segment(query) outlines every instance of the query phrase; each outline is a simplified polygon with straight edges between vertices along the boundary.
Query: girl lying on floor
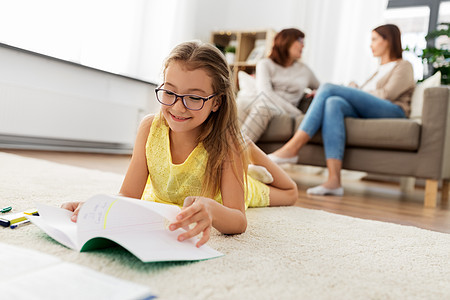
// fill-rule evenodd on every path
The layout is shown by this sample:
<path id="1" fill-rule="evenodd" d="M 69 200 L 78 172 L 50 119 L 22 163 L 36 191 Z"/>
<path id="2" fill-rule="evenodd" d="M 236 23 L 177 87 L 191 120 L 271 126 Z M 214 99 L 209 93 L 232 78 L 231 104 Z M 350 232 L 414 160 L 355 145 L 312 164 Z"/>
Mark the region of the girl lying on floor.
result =
<path id="1" fill-rule="evenodd" d="M 235 99 L 231 81 L 230 71 L 222 53 L 212 45 L 196 42 L 185 42 L 174 48 L 165 63 L 163 84 L 156 90 L 157 99 L 161 104 L 161 111 L 157 114 L 146 117 L 140 124 L 131 161 L 120 191 L 121 196 L 182 206 L 183 208 L 169 228 L 173 230 L 193 224 L 190 229 L 177 237 L 181 241 L 203 234 L 197 245 L 198 248 L 209 240 L 211 226 L 226 234 L 244 233 L 247 226 L 245 211 L 246 207 L 257 207 L 291 205 L 297 200 L 297 186 L 283 170 L 274 163 L 255 145 L 250 141 L 245 141 L 239 130 Z M 74 212 L 71 220 L 75 221 L 82 202 L 69 202 L 61 206 Z M 253 165 L 247 169 L 249 160 Z"/>

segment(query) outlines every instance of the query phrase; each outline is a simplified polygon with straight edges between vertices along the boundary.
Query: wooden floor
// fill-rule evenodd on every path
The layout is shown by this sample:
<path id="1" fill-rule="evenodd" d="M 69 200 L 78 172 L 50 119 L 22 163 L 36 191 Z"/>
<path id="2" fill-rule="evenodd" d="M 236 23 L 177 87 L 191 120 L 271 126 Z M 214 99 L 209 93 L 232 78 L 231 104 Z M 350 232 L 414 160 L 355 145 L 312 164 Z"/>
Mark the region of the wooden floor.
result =
<path id="1" fill-rule="evenodd" d="M 310 196 L 305 194 L 306 188 L 322 183 L 325 177 L 320 174 L 313 174 L 308 168 L 293 166 L 285 166 L 284 168 L 297 183 L 299 188 L 299 198 L 295 205 L 306 208 L 317 209 L 344 215 L 361 218 L 414 226 L 435 231 L 450 233 L 450 211 L 449 207 L 423 208 L 424 188 L 416 187 L 414 191 L 406 194 L 400 192 L 399 184 L 361 179 L 359 174 L 349 173 L 343 173 L 343 182 L 345 193 L 344 197 L 318 196 Z M 47 160 L 59 163 L 121 174 L 125 174 L 130 159 L 130 155 L 122 155 L 74 153 L 19 150 L 0 150 L 1 151 L 24 156 Z"/>

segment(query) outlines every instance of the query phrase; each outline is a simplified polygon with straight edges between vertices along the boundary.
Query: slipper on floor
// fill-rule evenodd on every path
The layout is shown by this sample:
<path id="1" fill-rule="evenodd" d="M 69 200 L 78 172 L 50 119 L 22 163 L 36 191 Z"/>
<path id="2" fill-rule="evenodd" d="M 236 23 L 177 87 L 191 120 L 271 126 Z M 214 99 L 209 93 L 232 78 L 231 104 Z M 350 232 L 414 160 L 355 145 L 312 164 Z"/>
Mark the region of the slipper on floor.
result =
<path id="1" fill-rule="evenodd" d="M 298 157 L 297 156 L 286 158 L 279 157 L 273 154 L 269 154 L 268 157 L 274 162 L 278 164 L 282 164 L 287 163 L 293 164 L 297 163 L 298 159 Z"/>
<path id="2" fill-rule="evenodd" d="M 315 187 L 307 189 L 306 193 L 312 195 L 324 195 L 339 196 L 343 196 L 344 192 L 343 188 L 341 187 L 334 189 L 329 189 L 320 185 Z"/>

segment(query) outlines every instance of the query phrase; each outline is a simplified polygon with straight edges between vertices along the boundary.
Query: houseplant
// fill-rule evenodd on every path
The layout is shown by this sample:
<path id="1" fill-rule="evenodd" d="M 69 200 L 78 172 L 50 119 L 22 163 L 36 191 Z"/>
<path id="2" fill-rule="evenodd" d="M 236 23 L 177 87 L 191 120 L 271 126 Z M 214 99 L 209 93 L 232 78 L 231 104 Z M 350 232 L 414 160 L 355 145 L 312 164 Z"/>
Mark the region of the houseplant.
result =
<path id="1" fill-rule="evenodd" d="M 235 59 L 236 47 L 231 45 L 225 47 L 224 52 L 225 52 L 225 56 L 228 63 L 229 64 L 230 64 L 234 63 Z"/>
<path id="2" fill-rule="evenodd" d="M 439 71 L 441 72 L 441 84 L 447 85 L 450 84 L 450 52 L 448 48 L 449 44 L 447 43 L 436 47 L 428 47 L 424 49 L 422 55 L 421 55 L 424 66 L 428 68 L 428 77 Z M 425 38 L 427 41 L 435 39 L 442 36 L 450 37 L 450 23 L 441 23 L 438 30 L 433 31 L 428 34 Z"/>

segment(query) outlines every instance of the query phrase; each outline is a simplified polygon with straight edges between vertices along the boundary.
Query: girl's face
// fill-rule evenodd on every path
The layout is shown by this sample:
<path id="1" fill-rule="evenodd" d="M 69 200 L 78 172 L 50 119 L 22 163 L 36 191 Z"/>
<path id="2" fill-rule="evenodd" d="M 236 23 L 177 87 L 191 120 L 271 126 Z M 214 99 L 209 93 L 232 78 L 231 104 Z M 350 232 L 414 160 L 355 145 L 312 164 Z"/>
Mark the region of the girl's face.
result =
<path id="1" fill-rule="evenodd" d="M 203 97 L 207 97 L 215 93 L 212 87 L 212 79 L 204 69 L 200 69 L 188 70 L 183 62 L 170 62 L 165 71 L 165 79 L 163 88 L 180 95 L 189 94 L 197 95 Z M 205 102 L 203 108 L 197 111 L 187 109 L 182 102 L 181 98 L 177 98 L 175 104 L 171 106 L 161 105 L 161 109 L 164 117 L 168 123 L 171 130 L 175 132 L 193 132 L 200 135 L 201 125 L 211 113 L 217 111 L 219 107 L 218 102 L 214 96 L 213 98 Z"/>
<path id="2" fill-rule="evenodd" d="M 297 40 L 290 46 L 289 51 L 289 56 L 293 61 L 300 59 L 302 55 L 302 51 L 304 46 L 303 38 L 301 38 Z"/>
<path id="3" fill-rule="evenodd" d="M 386 40 L 379 34 L 375 31 L 372 31 L 371 46 L 370 46 L 374 57 L 380 57 L 385 55 L 389 53 L 389 44 L 387 40 Z"/>

